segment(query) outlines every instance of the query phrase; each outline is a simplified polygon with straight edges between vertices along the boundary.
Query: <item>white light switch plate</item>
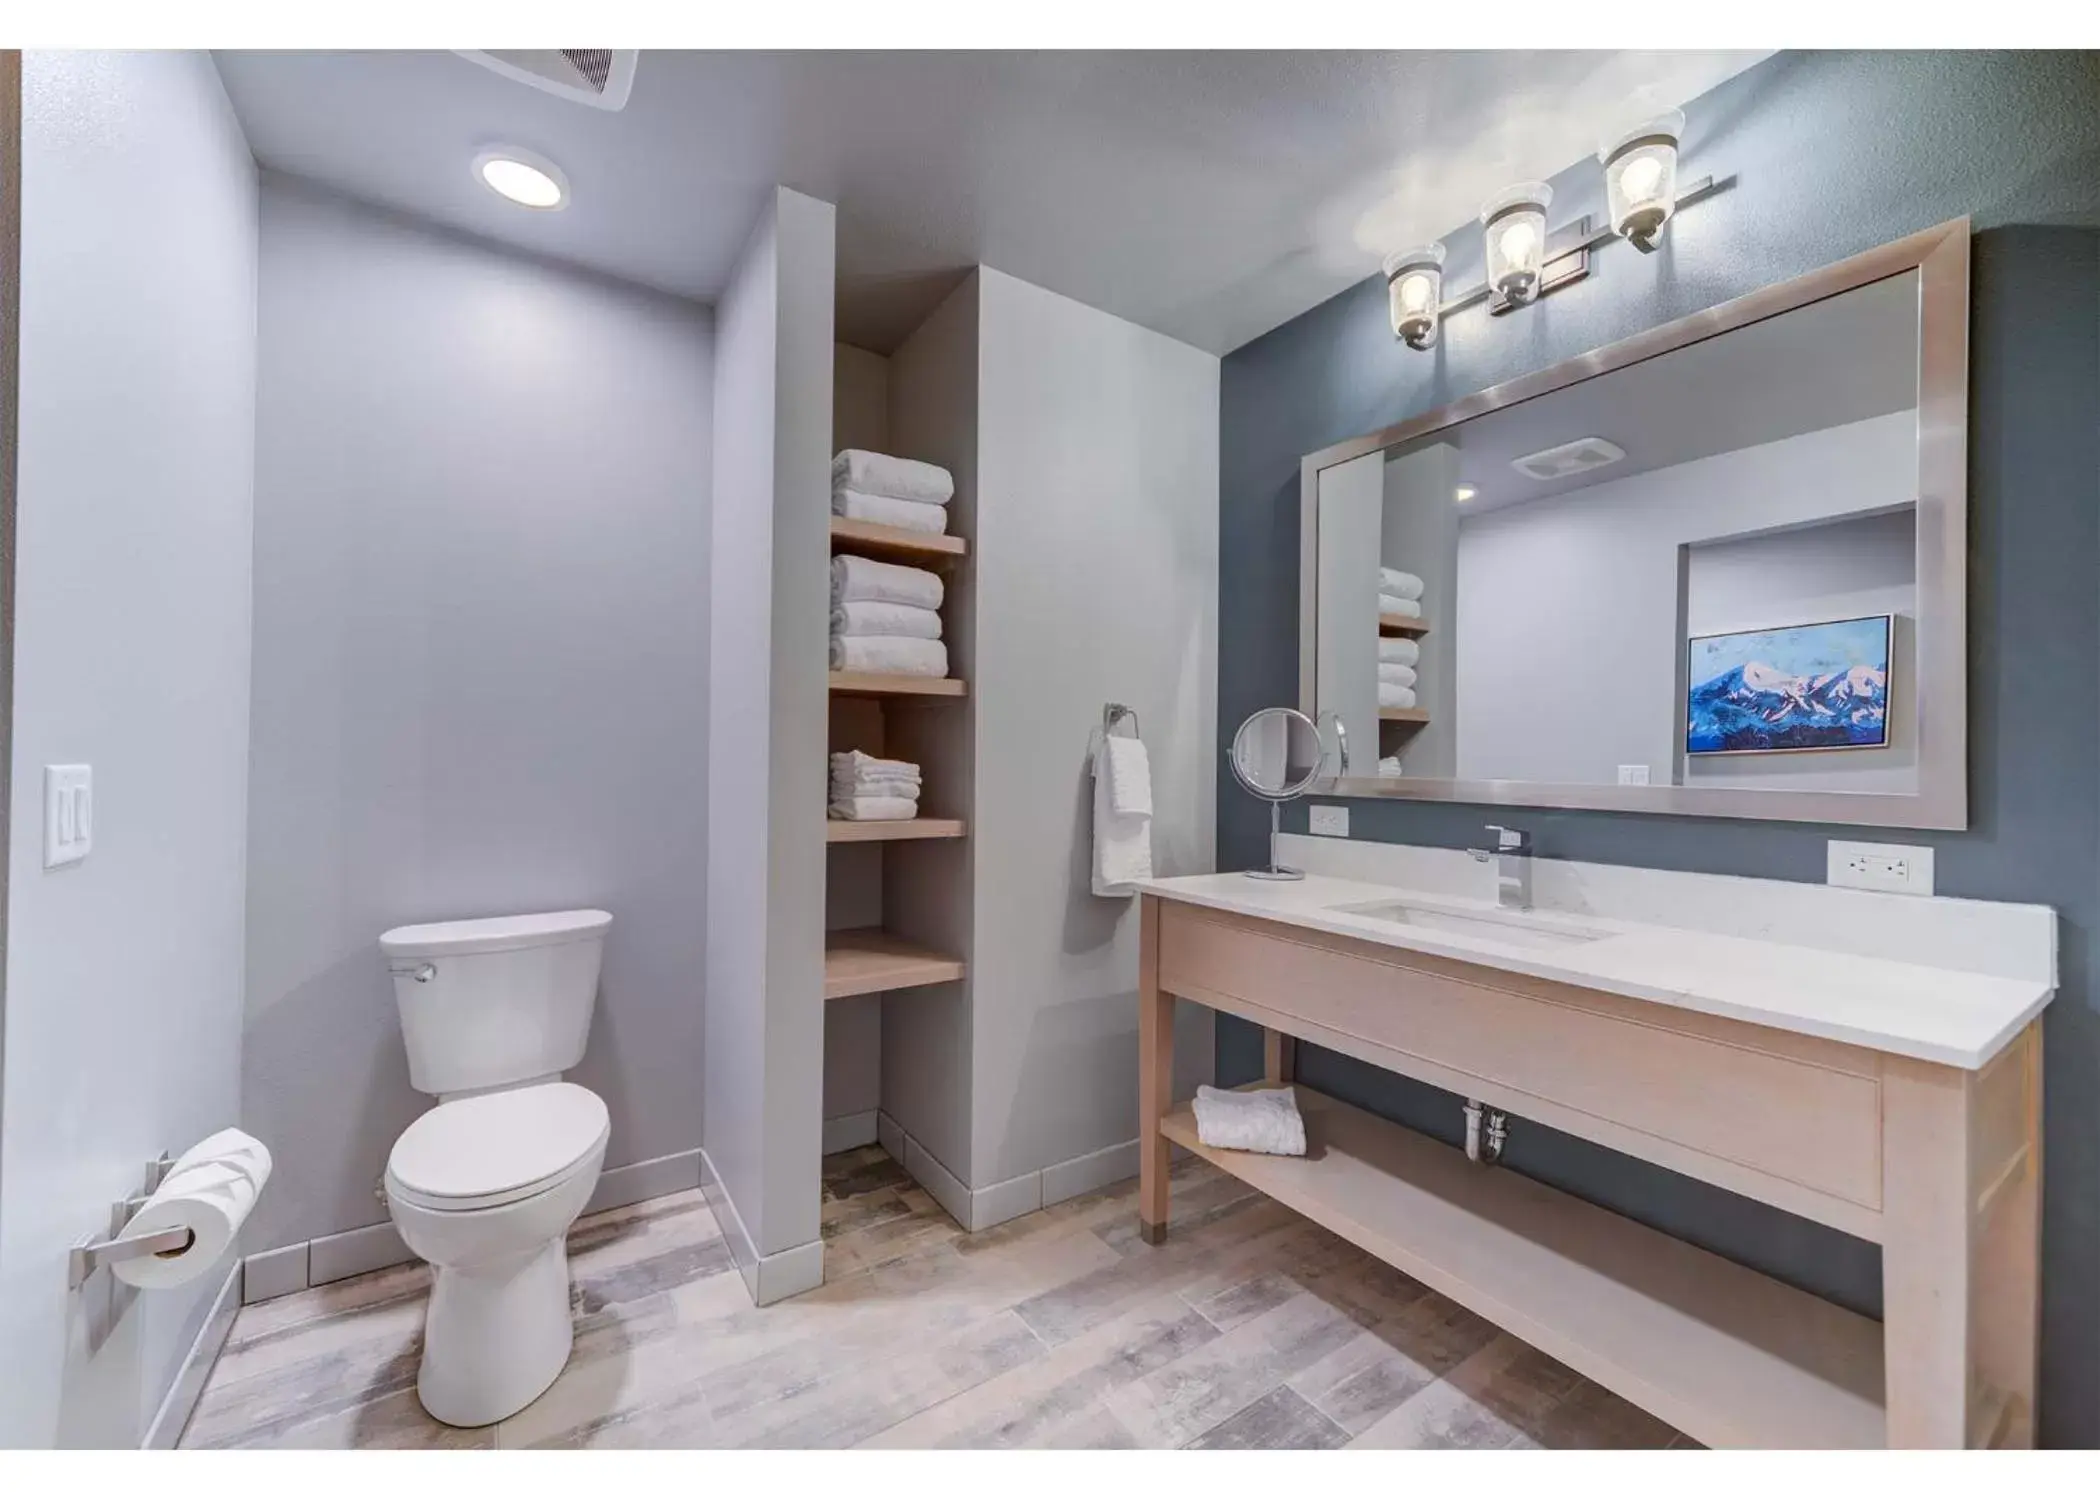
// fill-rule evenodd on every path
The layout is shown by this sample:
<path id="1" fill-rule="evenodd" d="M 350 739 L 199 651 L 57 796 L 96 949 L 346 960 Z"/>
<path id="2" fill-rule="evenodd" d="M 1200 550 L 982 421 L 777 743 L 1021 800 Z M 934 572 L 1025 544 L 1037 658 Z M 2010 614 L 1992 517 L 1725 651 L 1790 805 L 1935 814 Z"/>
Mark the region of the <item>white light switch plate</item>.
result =
<path id="1" fill-rule="evenodd" d="M 1929 847 L 1831 840 L 1828 844 L 1827 883 L 1835 886 L 1929 896 L 1934 893 L 1934 851 Z"/>
<path id="2" fill-rule="evenodd" d="M 1617 767 L 1617 784 L 1624 786 L 1646 786 L 1650 784 L 1650 767 L 1645 764 L 1622 764 Z"/>
<path id="3" fill-rule="evenodd" d="M 44 867 L 49 869 L 84 861 L 92 848 L 92 767 L 85 765 L 49 765 L 45 766 Z"/>
<path id="4" fill-rule="evenodd" d="M 1345 838 L 1349 836 L 1349 809 L 1346 805 L 1312 804 L 1309 813 L 1309 829 L 1312 834 Z"/>

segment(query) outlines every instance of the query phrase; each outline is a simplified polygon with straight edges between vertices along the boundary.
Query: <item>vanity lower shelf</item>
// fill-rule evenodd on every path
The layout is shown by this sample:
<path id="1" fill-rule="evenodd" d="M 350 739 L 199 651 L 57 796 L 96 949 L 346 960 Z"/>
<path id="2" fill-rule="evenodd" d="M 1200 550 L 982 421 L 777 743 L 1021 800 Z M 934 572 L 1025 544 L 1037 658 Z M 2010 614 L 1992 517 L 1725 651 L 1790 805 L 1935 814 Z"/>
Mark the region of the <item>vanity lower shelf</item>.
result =
<path id="1" fill-rule="evenodd" d="M 1166 1137 L 1712 1446 L 1868 1448 L 1885 1445 L 1882 1325 L 1514 1172 L 1475 1166 L 1459 1150 L 1300 1086 L 1296 1093 L 1306 1117 L 1309 1155 L 1296 1159 L 1204 1147 L 1187 1107 L 1168 1114 L 1160 1126 Z"/>
<path id="2" fill-rule="evenodd" d="M 829 1000 L 953 981 L 964 976 L 965 966 L 961 960 L 895 936 L 878 928 L 855 928 L 826 932 L 824 998 Z"/>
<path id="3" fill-rule="evenodd" d="M 965 836 L 966 826 L 962 819 L 932 818 L 917 818 L 902 820 L 859 821 L 842 819 L 827 819 L 827 842 L 835 844 L 928 839 L 953 839 Z"/>

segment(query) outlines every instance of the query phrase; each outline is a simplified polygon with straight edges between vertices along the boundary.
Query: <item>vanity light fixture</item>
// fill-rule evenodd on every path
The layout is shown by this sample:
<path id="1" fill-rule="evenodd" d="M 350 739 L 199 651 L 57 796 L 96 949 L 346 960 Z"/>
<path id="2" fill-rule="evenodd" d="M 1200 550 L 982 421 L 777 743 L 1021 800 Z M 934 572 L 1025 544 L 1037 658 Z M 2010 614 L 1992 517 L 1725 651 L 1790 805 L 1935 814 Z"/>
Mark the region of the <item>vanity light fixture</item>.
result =
<path id="1" fill-rule="evenodd" d="M 1469 483 L 1459 483 L 1454 490 L 1454 501 L 1459 504 L 1465 504 L 1478 496 L 1478 490 L 1476 486 Z"/>
<path id="2" fill-rule="evenodd" d="M 1487 278 L 1491 290 L 1512 306 L 1527 305 L 1539 295 L 1546 250 L 1546 213 L 1553 199 L 1553 189 L 1543 181 L 1514 184 L 1486 202 L 1480 213 L 1486 244 Z"/>
<path id="3" fill-rule="evenodd" d="M 1676 181 L 1679 146 L 1686 121 L 1682 111 L 1674 109 L 1603 141 L 1597 157 L 1605 172 L 1608 210 L 1612 229 L 1647 254 L 1659 246 L 1663 228 L 1676 207 Z"/>
<path id="4" fill-rule="evenodd" d="M 1442 298 L 1442 268 L 1446 252 L 1443 244 L 1435 242 L 1386 257 L 1383 268 L 1388 281 L 1390 314 L 1395 334 L 1412 347 L 1420 350 L 1433 347 L 1437 340 L 1439 309 Z"/>
<path id="5" fill-rule="evenodd" d="M 476 179 L 489 189 L 513 203 L 536 210 L 561 209 L 568 202 L 569 190 L 565 174 L 551 161 L 534 153 L 511 146 L 483 151 L 474 158 L 473 169 Z"/>

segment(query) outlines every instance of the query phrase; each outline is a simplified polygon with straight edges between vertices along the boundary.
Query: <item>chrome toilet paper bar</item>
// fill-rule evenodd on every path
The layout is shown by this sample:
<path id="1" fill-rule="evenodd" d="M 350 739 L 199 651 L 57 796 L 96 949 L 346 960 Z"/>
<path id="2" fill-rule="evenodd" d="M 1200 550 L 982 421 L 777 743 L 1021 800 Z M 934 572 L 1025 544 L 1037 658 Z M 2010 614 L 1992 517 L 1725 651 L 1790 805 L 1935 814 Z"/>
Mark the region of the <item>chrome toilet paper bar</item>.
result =
<path id="1" fill-rule="evenodd" d="M 71 1247 L 68 1257 L 68 1282 L 70 1290 L 78 1291 L 97 1270 L 106 1264 L 152 1255 L 184 1253 L 195 1244 L 195 1233 L 186 1227 L 172 1227 L 160 1231 L 132 1237 L 119 1236 L 103 1240 L 89 1240 Z"/>

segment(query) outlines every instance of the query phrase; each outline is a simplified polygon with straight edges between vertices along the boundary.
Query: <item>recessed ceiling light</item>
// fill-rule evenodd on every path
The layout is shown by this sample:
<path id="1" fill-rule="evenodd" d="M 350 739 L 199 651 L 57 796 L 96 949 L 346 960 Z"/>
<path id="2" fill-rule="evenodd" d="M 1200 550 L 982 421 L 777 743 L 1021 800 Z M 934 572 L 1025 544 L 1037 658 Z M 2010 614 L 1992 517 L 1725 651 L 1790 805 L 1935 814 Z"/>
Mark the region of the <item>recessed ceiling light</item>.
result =
<path id="1" fill-rule="evenodd" d="M 1477 486 L 1462 483 L 1455 488 L 1454 497 L 1456 502 L 1462 504 L 1473 500 L 1478 494 Z"/>
<path id="2" fill-rule="evenodd" d="M 482 152 L 473 161 L 474 175 L 483 185 L 511 202 L 533 209 L 548 210 L 562 208 L 570 197 L 566 177 L 554 163 L 533 153 L 516 148 L 506 147 Z"/>

